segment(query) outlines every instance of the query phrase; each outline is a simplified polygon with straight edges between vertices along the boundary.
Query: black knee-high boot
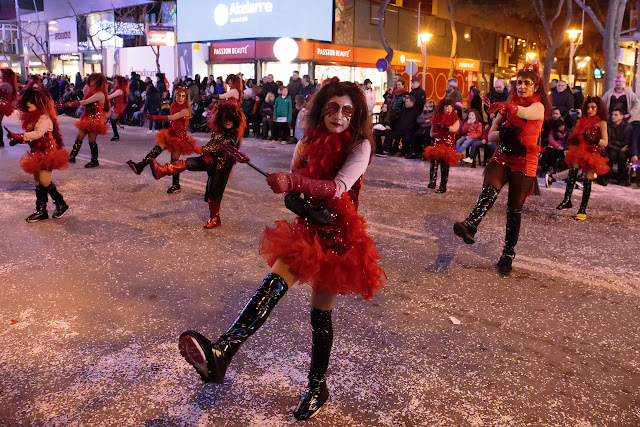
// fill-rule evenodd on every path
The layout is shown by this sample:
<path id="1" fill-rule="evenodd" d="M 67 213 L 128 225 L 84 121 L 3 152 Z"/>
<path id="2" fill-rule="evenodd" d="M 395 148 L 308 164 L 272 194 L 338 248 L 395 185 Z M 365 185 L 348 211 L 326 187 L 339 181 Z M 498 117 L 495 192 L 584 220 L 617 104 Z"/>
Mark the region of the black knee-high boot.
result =
<path id="1" fill-rule="evenodd" d="M 97 142 L 95 142 L 89 141 L 89 143 L 91 154 L 91 160 L 86 165 L 85 163 L 85 168 L 90 168 L 94 167 L 99 166 L 98 158 L 98 154 L 99 152 Z"/>
<path id="2" fill-rule="evenodd" d="M 41 185 L 36 185 L 35 189 L 36 199 L 36 212 L 32 214 L 28 217 L 26 219 L 27 222 L 34 222 L 47 219 L 49 218 L 47 210 L 48 194 L 46 189 Z"/>
<path id="3" fill-rule="evenodd" d="M 563 210 L 567 209 L 572 208 L 571 196 L 577 179 L 578 172 L 578 168 L 571 168 L 568 177 L 566 181 L 566 188 L 564 198 L 560 204 L 555 208 L 558 210 Z"/>
<path id="4" fill-rule="evenodd" d="M 181 190 L 180 183 L 179 184 L 180 177 L 179 173 L 174 175 L 172 175 L 172 185 L 167 191 L 168 194 L 172 194 Z M 179 159 L 171 159 L 172 163 L 178 160 Z"/>
<path id="5" fill-rule="evenodd" d="M 449 171 L 449 164 L 445 162 L 447 161 L 442 160 L 438 163 L 440 163 L 441 175 L 439 188 L 436 191 L 436 193 L 443 193 L 447 191 L 447 186 Z"/>
<path id="6" fill-rule="evenodd" d="M 150 163 L 151 159 L 155 159 L 160 155 L 163 150 L 159 145 L 155 145 L 147 155 L 143 158 L 141 162 L 136 163 L 131 160 L 127 161 L 127 163 L 132 170 L 138 175 L 140 175 L 144 168 Z"/>
<path id="7" fill-rule="evenodd" d="M 478 226 L 488 211 L 494 204 L 501 190 L 491 185 L 487 185 L 482 188 L 481 193 L 467 219 L 461 222 L 456 222 L 454 225 L 454 233 L 462 238 L 466 244 L 471 244 L 475 243 L 475 236 Z"/>
<path id="8" fill-rule="evenodd" d="M 282 277 L 274 273 L 269 273 L 253 296 L 248 302 L 230 329 L 225 333 L 214 343 L 195 331 L 188 330 L 181 335 L 179 341 L 179 347 L 181 354 L 196 370 L 205 382 L 222 383 L 228 366 L 233 356 L 237 352 L 241 345 L 245 341 L 263 325 L 272 310 L 288 289 L 288 285 Z"/>
<path id="9" fill-rule="evenodd" d="M 0 147 L 4 147 L 4 130 L 2 126 L 2 124 L 0 121 Z"/>
<path id="10" fill-rule="evenodd" d="M 519 209 L 507 208 L 507 215 L 505 239 L 505 243 L 502 254 L 497 264 L 500 274 L 507 275 L 512 271 L 512 262 L 515 255 L 515 247 L 518 241 L 521 221 L 521 210 Z"/>
<path id="11" fill-rule="evenodd" d="M 325 311 L 311 307 L 312 343 L 312 352 L 310 369 L 308 377 L 308 384 L 294 412 L 294 417 L 301 420 L 305 420 L 311 417 L 322 407 L 329 397 L 329 393 L 326 383 L 325 375 L 329 362 L 333 339 L 333 332 L 331 316 L 332 310 Z"/>
<path id="12" fill-rule="evenodd" d="M 69 207 L 64 200 L 63 196 L 59 193 L 54 183 L 52 181 L 49 186 L 45 187 L 46 190 L 51 197 L 55 204 L 56 208 L 52 216 L 52 218 L 56 219 L 62 217 Z"/>
<path id="13" fill-rule="evenodd" d="M 588 202 L 590 197 L 592 185 L 592 179 L 585 179 L 584 184 L 581 204 L 575 219 L 582 220 L 586 220 L 586 210 Z"/>
<path id="14" fill-rule="evenodd" d="M 118 141 L 119 139 L 119 135 L 117 127 L 117 118 L 116 120 L 112 119 L 110 119 L 111 124 L 114 136 L 111 139 L 111 141 Z"/>
<path id="15" fill-rule="evenodd" d="M 70 152 L 69 162 L 74 163 L 75 163 L 76 157 L 84 141 L 80 140 L 75 140 L 71 153 Z"/>
<path id="16" fill-rule="evenodd" d="M 433 158 L 430 162 L 430 178 L 428 186 L 429 189 L 432 189 L 436 187 L 437 171 L 438 165 L 438 161 L 434 159 Z"/>

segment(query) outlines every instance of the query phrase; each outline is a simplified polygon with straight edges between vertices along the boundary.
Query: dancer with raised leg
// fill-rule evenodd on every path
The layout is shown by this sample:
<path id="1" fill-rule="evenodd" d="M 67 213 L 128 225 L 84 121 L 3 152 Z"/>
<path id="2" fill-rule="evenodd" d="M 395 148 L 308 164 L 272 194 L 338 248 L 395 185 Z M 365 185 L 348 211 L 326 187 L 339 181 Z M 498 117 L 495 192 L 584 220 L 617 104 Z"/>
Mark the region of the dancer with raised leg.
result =
<path id="1" fill-rule="evenodd" d="M 592 182 L 599 175 L 609 172 L 608 158 L 602 157 L 600 148 L 608 146 L 607 120 L 609 116 L 601 98 L 588 96 L 585 100 L 582 109 L 582 118 L 577 121 L 569 138 L 570 145 L 565 157 L 565 162 L 570 168 L 568 177 L 566 181 L 566 189 L 563 201 L 555 209 L 562 210 L 573 208 L 571 198 L 580 168 L 585 174 L 581 204 L 575 218 L 579 220 L 586 220 L 586 210 L 591 191 Z"/>
<path id="2" fill-rule="evenodd" d="M 64 147 L 62 136 L 57 120 L 56 112 L 52 98 L 46 91 L 32 87 L 24 91 L 19 102 L 19 107 L 22 125 L 26 133 L 18 134 L 12 133 L 7 128 L 7 134 L 11 141 L 10 146 L 24 143 L 29 144 L 30 150 L 25 153 L 20 161 L 20 165 L 25 172 L 33 175 L 35 184 L 36 202 L 36 212 L 26 218 L 26 222 L 35 222 L 49 218 L 47 210 L 48 195 L 50 194 L 56 206 L 52 218 L 61 218 L 69 207 L 51 180 L 51 174 L 54 169 L 66 169 L 68 165 L 69 153 Z"/>
<path id="3" fill-rule="evenodd" d="M 446 98 L 438 103 L 432 120 L 432 124 L 430 132 L 431 137 L 434 138 L 434 145 L 426 147 L 424 153 L 424 157 L 430 161 L 430 180 L 427 188 L 432 189 L 436 187 L 437 172 L 438 166 L 440 166 L 441 176 L 440 185 L 435 193 L 443 193 L 447 191 L 447 185 L 450 166 L 456 166 L 463 156 L 455 150 L 455 140 L 454 136 L 460 125 L 460 121 L 454 109 L 454 100 Z"/>
<path id="4" fill-rule="evenodd" d="M 331 221 L 325 225 L 319 225 L 301 217 L 292 222 L 277 221 L 274 228 L 267 228 L 261 239 L 260 252 L 272 268 L 254 295 L 246 305 L 231 328 L 213 343 L 199 333 L 190 330 L 183 333 L 179 341 L 180 352 L 206 382 L 222 383 L 229 364 L 241 345 L 263 325 L 272 310 L 290 287 L 299 282 L 312 284 L 311 302 L 312 352 L 307 387 L 294 413 L 297 419 L 309 419 L 324 405 L 329 395 L 325 377 L 329 362 L 333 339 L 332 314 L 337 294 L 360 294 L 367 300 L 383 285 L 384 273 L 376 261 L 380 258 L 373 242 L 366 232 L 366 223 L 357 210 L 363 175 L 371 158 L 371 125 L 364 93 L 355 85 L 335 78 L 314 95 L 308 119 L 306 137 L 297 145 L 292 164 L 292 173 L 272 173 L 266 181 L 275 193 L 304 193 L 308 205 L 327 208 L 331 213 Z"/>
<path id="5" fill-rule="evenodd" d="M 14 106 L 18 93 L 16 74 L 10 68 L 2 68 L 0 71 L 0 147 L 4 146 L 2 122 L 4 117 L 8 117 L 12 115 L 14 111 Z"/>
<path id="6" fill-rule="evenodd" d="M 117 127 L 121 116 L 125 109 L 128 102 L 129 82 L 125 77 L 117 75 L 113 78 L 114 84 L 114 89 L 108 94 L 107 98 L 112 104 L 110 111 L 107 113 L 107 117 L 110 121 L 114 136 L 111 139 L 111 141 L 119 141 L 119 135 Z"/>
<path id="7" fill-rule="evenodd" d="M 156 134 L 155 139 L 156 144 L 152 149 L 141 161 L 137 163 L 130 160 L 126 162 L 136 174 L 140 175 L 143 169 L 164 150 L 168 151 L 171 155 L 171 163 L 175 162 L 179 159 L 181 155 L 187 155 L 196 153 L 196 140 L 187 134 L 189 119 L 192 115 L 192 111 L 189 97 L 187 89 L 183 87 L 178 87 L 175 92 L 175 99 L 170 108 L 170 114 L 167 116 L 151 116 L 149 119 L 160 122 L 170 122 L 169 129 L 162 129 Z M 171 186 L 167 191 L 168 195 L 181 190 L 179 179 L 179 173 L 173 174 L 173 181 Z"/>
<path id="8" fill-rule="evenodd" d="M 538 142 L 544 118 L 552 110 L 547 96 L 544 82 L 539 75 L 539 64 L 524 64 L 526 66 L 517 73 L 517 80 L 512 85 L 508 102 L 492 104 L 489 112 L 499 111 L 489 133 L 489 141 L 500 143 L 499 149 L 495 152 L 485 170 L 482 191 L 473 209 L 466 220 L 454 224 L 454 232 L 468 244 L 474 244 L 478 226 L 497 198 L 500 191 L 505 184 L 509 184 L 505 241 L 501 257 L 497 263 L 498 271 L 505 276 L 512 271 L 512 262 L 515 256 L 515 248 L 519 235 L 521 220 L 521 211 L 523 204 L 534 188 L 540 148 Z"/>

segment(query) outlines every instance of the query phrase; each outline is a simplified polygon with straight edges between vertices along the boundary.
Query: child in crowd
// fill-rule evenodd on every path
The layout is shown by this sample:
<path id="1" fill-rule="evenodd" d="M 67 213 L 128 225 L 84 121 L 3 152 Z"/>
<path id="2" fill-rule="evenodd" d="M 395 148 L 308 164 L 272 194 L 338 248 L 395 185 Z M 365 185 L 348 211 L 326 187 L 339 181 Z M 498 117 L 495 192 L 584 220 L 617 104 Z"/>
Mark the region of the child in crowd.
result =
<path id="1" fill-rule="evenodd" d="M 273 138 L 275 141 L 269 143 L 277 143 L 281 140 L 281 145 L 287 145 L 290 134 L 289 125 L 292 119 L 292 104 L 291 99 L 288 95 L 288 87 L 283 87 L 281 91 L 281 95 L 277 97 L 274 105 L 273 122 Z"/>
<path id="2" fill-rule="evenodd" d="M 467 120 L 461 127 L 458 132 L 458 136 L 462 136 L 456 141 L 456 151 L 460 153 L 465 153 L 466 149 L 475 142 L 481 139 L 483 129 L 481 121 L 479 119 L 480 115 L 478 111 L 472 108 L 468 113 Z M 463 161 L 471 164 L 471 157 L 466 157 Z"/>
<path id="3" fill-rule="evenodd" d="M 296 120 L 294 135 L 296 142 L 301 140 L 303 138 L 305 131 L 308 111 L 307 108 L 307 103 L 305 99 L 302 95 L 296 95 L 295 99 L 296 105 L 296 109 L 299 111 Z"/>

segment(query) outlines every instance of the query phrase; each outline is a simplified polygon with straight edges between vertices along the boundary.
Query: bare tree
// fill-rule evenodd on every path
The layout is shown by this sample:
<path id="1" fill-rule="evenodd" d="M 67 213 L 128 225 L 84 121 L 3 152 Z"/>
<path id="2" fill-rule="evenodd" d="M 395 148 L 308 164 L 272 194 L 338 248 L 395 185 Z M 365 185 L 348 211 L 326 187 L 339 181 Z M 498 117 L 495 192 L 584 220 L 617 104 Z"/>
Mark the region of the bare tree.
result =
<path id="1" fill-rule="evenodd" d="M 456 66 L 457 52 L 457 32 L 455 18 L 455 0 L 447 0 L 448 6 L 450 25 L 452 33 L 452 43 L 451 48 L 450 59 L 451 63 L 448 77 L 449 79 L 453 78 Z"/>
<path id="2" fill-rule="evenodd" d="M 38 21 L 35 30 L 31 31 L 30 23 L 25 24 L 21 23 L 21 27 L 22 35 L 27 37 L 23 41 L 27 41 L 32 54 L 40 59 L 50 73 L 52 72 L 52 64 L 48 41 L 37 35 L 42 26 L 45 32 L 48 31 L 46 23 Z M 37 53 L 34 46 L 38 45 L 43 54 Z"/>
<path id="3" fill-rule="evenodd" d="M 585 0 L 575 0 L 576 3 L 587 13 L 602 36 L 603 38 L 603 48 L 605 59 L 604 92 L 613 87 L 614 80 L 618 70 L 618 62 L 620 42 L 620 34 L 626 6 L 627 0 L 609 0 L 606 20 L 604 25 L 590 6 L 586 5 Z"/>
<path id="4" fill-rule="evenodd" d="M 393 78 L 393 74 L 391 68 L 391 64 L 393 57 L 394 50 L 388 45 L 384 31 L 384 11 L 391 0 L 383 0 L 379 7 L 378 14 L 378 31 L 380 39 L 384 49 L 388 53 L 385 57 L 386 61 L 388 62 L 388 66 L 386 71 L 387 77 L 387 88 L 392 87 Z"/>
<path id="5" fill-rule="evenodd" d="M 566 32 L 569 27 L 573 13 L 572 0 L 566 0 L 567 8 L 566 15 L 563 23 L 561 27 L 558 31 L 554 32 L 553 25 L 556 20 L 560 15 L 564 6 L 565 0 L 558 0 L 554 14 L 550 16 L 546 15 L 544 0 L 533 0 L 533 4 L 544 29 L 547 43 L 547 50 L 544 61 L 543 82 L 549 82 L 551 70 L 554 58 L 554 53 L 565 40 L 565 36 Z"/>

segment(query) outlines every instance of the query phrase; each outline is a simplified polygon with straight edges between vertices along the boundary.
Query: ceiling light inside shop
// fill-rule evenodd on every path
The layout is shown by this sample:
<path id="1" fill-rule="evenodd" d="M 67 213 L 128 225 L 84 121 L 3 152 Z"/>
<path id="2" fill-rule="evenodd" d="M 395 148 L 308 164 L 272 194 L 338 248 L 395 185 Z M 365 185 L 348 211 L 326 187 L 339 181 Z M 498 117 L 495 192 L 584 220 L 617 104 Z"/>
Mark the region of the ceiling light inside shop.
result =
<path id="1" fill-rule="evenodd" d="M 298 51 L 298 46 L 296 42 L 292 38 L 288 37 L 284 37 L 277 40 L 274 44 L 273 50 L 275 56 L 279 61 L 284 63 L 288 63 L 297 57 Z"/>

